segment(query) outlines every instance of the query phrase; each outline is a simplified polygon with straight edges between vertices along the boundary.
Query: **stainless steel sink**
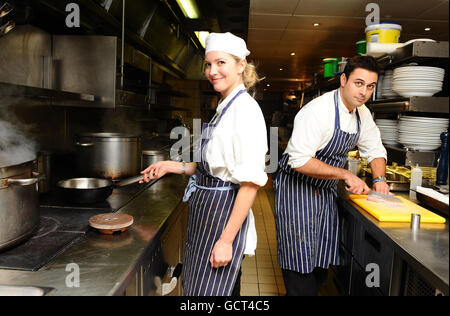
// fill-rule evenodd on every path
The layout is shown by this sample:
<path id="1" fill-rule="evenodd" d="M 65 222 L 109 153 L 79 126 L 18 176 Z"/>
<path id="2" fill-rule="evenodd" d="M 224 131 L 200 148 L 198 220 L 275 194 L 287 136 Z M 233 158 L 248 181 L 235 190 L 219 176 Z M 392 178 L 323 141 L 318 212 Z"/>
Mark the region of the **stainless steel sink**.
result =
<path id="1" fill-rule="evenodd" d="M 31 286 L 16 286 L 4 285 L 0 285 L 0 296 L 44 296 L 48 291 L 48 289 L 44 288 L 37 287 Z"/>

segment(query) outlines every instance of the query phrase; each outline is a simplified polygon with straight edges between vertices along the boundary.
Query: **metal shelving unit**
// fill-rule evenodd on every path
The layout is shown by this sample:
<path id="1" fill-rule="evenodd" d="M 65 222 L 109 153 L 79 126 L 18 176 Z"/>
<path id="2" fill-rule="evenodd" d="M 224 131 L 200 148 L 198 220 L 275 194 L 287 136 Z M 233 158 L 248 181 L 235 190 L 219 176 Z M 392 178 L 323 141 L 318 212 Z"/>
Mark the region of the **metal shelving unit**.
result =
<path id="1" fill-rule="evenodd" d="M 416 62 L 421 65 L 434 66 L 442 67 L 448 69 L 449 49 L 449 42 L 428 42 L 418 41 L 397 49 L 393 53 L 379 57 L 377 60 L 381 68 L 386 69 L 391 69 L 406 63 Z M 406 98 L 400 97 L 392 99 L 384 99 L 369 101 L 366 105 L 376 114 L 401 114 L 407 112 L 411 112 L 418 115 L 448 117 L 449 111 L 449 96 L 427 97 L 414 96 Z M 388 160 L 407 166 L 411 166 L 417 163 L 421 165 L 432 165 L 436 162 L 439 151 L 416 151 L 404 148 L 389 146 L 385 146 L 388 153 Z M 448 79 L 448 74 L 446 74 L 446 82 Z M 444 80 L 444 89 L 446 89 L 445 84 Z"/>
<path id="2" fill-rule="evenodd" d="M 406 98 L 384 99 L 372 101 L 366 103 L 370 110 L 376 113 L 388 113 L 411 112 L 438 113 L 449 113 L 449 97 L 421 97 L 415 96 L 413 97 Z"/>

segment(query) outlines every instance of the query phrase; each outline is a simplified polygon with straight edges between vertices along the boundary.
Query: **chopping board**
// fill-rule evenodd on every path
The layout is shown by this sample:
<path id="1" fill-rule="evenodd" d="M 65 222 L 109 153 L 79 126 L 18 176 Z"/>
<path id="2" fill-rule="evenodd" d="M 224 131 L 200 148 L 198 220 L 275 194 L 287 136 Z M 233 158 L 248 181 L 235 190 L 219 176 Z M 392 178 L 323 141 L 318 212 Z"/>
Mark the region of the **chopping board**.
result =
<path id="1" fill-rule="evenodd" d="M 404 198 L 400 196 L 395 196 L 403 202 L 394 207 L 385 202 L 375 202 L 367 200 L 367 195 L 349 195 L 350 199 L 381 222 L 411 222 L 411 213 L 421 214 L 421 223 L 445 223 L 446 219 Z"/>

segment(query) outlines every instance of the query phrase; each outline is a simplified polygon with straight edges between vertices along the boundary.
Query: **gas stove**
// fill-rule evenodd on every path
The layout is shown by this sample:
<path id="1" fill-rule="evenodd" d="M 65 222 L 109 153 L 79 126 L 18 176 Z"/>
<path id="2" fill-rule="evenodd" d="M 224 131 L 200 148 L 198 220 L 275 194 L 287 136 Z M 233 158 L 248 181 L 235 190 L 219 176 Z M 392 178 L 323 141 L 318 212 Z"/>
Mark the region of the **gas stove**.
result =
<path id="1" fill-rule="evenodd" d="M 29 271 L 37 271 L 76 243 L 85 236 L 89 229 L 89 218 L 98 214 L 114 212 L 134 199 L 137 195 L 149 186 L 146 184 L 136 184 L 114 190 L 112 194 L 106 201 L 93 204 L 68 204 L 58 195 L 56 191 L 41 197 L 40 204 L 40 224 L 37 230 L 31 237 L 21 244 L 0 253 L 0 269 L 7 269 Z"/>

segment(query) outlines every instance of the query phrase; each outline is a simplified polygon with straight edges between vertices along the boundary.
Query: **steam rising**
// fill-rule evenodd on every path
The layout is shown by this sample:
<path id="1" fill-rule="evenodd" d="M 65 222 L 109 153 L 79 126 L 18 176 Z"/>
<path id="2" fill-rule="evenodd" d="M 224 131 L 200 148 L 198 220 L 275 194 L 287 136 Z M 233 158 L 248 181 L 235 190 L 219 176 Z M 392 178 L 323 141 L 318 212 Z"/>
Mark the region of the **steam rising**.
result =
<path id="1" fill-rule="evenodd" d="M 3 97 L 0 101 L 0 167 L 15 165 L 32 160 L 36 158 L 36 146 L 34 140 L 26 134 L 33 126 L 22 124 L 13 112 L 11 107 L 6 105 L 6 103 L 13 103 Z"/>
<path id="2" fill-rule="evenodd" d="M 19 164 L 28 161 L 35 159 L 35 147 L 34 143 L 23 134 L 19 129 L 9 122 L 0 120 L 0 167 Z"/>

